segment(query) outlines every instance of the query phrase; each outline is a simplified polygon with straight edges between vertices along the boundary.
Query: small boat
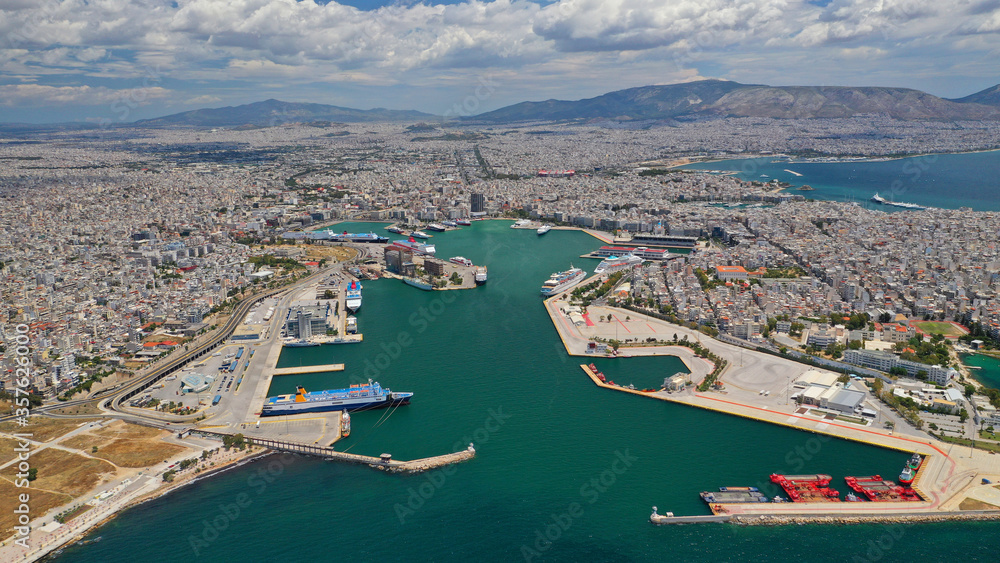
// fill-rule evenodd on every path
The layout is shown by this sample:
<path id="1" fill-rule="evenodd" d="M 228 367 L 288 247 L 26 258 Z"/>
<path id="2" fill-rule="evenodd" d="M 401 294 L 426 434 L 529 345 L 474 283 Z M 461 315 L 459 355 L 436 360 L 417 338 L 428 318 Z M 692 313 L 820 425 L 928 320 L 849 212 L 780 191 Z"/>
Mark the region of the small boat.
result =
<path id="1" fill-rule="evenodd" d="M 351 432 L 351 418 L 347 410 L 343 410 L 341 417 L 341 437 L 348 437 Z"/>

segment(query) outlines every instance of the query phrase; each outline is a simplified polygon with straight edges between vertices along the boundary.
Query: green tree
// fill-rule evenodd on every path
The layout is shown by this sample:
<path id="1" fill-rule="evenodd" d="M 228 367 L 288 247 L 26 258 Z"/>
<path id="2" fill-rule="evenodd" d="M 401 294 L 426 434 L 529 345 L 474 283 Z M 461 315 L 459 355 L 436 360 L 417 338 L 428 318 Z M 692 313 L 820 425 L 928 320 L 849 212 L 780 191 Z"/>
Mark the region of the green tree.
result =
<path id="1" fill-rule="evenodd" d="M 37 472 L 38 472 L 37 468 L 32 467 L 28 469 L 27 475 L 27 479 L 29 482 L 37 479 Z"/>
<path id="2" fill-rule="evenodd" d="M 966 409 L 962 408 L 959 413 L 960 422 L 964 423 L 967 419 L 968 419 L 969 415 Z"/>
<path id="3" fill-rule="evenodd" d="M 964 387 L 964 394 L 967 398 L 971 398 L 974 393 L 975 393 L 976 389 L 975 385 L 971 384 L 966 384 Z"/>

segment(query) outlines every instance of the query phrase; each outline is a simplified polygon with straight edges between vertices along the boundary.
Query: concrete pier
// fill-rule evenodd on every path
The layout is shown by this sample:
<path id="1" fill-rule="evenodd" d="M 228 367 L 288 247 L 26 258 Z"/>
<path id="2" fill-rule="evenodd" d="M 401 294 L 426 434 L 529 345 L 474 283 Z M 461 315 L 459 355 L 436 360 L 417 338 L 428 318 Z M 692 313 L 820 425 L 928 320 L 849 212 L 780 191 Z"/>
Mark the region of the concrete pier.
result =
<path id="1" fill-rule="evenodd" d="M 243 436 L 248 443 L 272 450 L 309 455 L 350 463 L 367 465 L 373 468 L 390 472 L 417 473 L 469 460 L 475 457 L 475 449 L 471 443 L 467 449 L 453 453 L 407 461 L 393 460 L 387 453 L 380 457 L 368 456 L 335 451 L 332 448 L 316 444 L 308 444 L 250 436 Z M 217 436 L 232 435 L 228 433 L 210 431 L 201 429 L 193 432 Z"/>
<path id="2" fill-rule="evenodd" d="M 298 375 L 324 372 L 343 371 L 345 368 L 345 364 L 325 364 L 323 365 L 316 365 L 292 367 L 280 368 L 275 368 L 272 373 L 273 376 L 290 375 Z"/>

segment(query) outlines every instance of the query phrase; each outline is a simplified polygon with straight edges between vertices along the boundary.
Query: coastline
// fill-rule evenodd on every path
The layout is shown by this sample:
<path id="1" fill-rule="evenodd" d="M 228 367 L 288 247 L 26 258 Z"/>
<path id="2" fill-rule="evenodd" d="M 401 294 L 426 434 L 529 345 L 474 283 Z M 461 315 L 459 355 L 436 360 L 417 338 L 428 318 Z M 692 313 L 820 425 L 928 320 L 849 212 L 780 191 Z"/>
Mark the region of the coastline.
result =
<path id="1" fill-rule="evenodd" d="M 673 164 L 661 168 L 669 170 L 679 169 L 684 166 L 695 164 L 704 164 L 737 160 L 753 160 L 767 158 L 788 158 L 788 164 L 813 163 L 838 163 L 861 162 L 888 162 L 913 158 L 933 156 L 972 154 L 995 152 L 1000 152 L 1000 148 L 992 149 L 967 150 L 948 152 L 926 152 L 903 155 L 886 156 L 882 157 L 876 156 L 844 156 L 810 157 L 799 159 L 784 153 L 778 153 L 770 155 L 734 155 L 723 158 L 710 158 L 703 160 L 692 160 L 685 163 Z M 691 169 L 695 172 L 708 172 L 696 169 Z M 726 171 L 735 173 L 738 171 Z"/>
<path id="2" fill-rule="evenodd" d="M 795 406 L 763 405 L 748 404 L 748 399 L 741 400 L 724 391 L 695 392 L 692 385 L 681 391 L 670 392 L 662 391 L 646 392 L 601 382 L 587 365 L 580 365 L 592 382 L 599 387 L 717 412 L 802 431 L 829 436 L 887 449 L 924 455 L 926 460 L 912 486 L 924 500 L 918 503 L 880 503 L 876 506 L 856 506 L 852 503 L 758 503 L 754 505 L 726 505 L 727 513 L 734 517 L 759 518 L 804 518 L 810 523 L 842 523 L 842 519 L 864 516 L 859 510 L 887 518 L 896 518 L 913 514 L 923 520 L 948 519 L 948 514 L 959 512 L 962 500 L 988 494 L 993 485 L 980 479 L 996 482 L 1000 473 L 1000 459 L 980 450 L 973 451 L 915 433 L 908 435 L 901 427 L 899 432 L 809 416 Z M 590 338 L 582 333 L 582 328 L 566 324 L 561 313 L 555 310 L 555 302 L 563 296 L 558 296 L 545 301 L 546 309 L 568 354 L 572 356 L 606 357 L 602 355 L 580 353 L 579 348 Z M 730 361 L 728 368 L 719 378 L 728 387 L 739 388 L 747 375 Z M 725 343 L 714 340 L 701 343 L 725 360 L 727 351 Z M 649 355 L 678 355 L 662 348 Z M 643 317 L 642 322 L 656 320 L 628 310 L 630 315 Z M 775 520 L 776 524 L 801 523 L 795 520 Z M 691 382 L 697 382 L 697 376 L 692 369 Z M 749 359 L 753 351 L 742 351 Z M 999 510 L 985 513 L 1000 516 Z M 685 362 L 690 368 L 699 365 Z"/>
<path id="3" fill-rule="evenodd" d="M 209 467 L 196 474 L 191 470 L 190 476 L 186 475 L 173 482 L 160 481 L 159 486 L 148 492 L 140 494 L 96 519 L 60 538 L 49 537 L 50 543 L 34 547 L 33 551 L 23 554 L 23 561 L 36 561 L 49 556 L 53 553 L 84 540 L 84 538 L 114 519 L 129 509 L 164 496 L 202 479 L 212 477 L 274 453 L 268 449 L 252 452 L 248 449 L 243 455 Z M 64 524 L 60 528 L 72 525 L 72 520 Z M 162 472 L 150 475 L 162 476 Z"/>

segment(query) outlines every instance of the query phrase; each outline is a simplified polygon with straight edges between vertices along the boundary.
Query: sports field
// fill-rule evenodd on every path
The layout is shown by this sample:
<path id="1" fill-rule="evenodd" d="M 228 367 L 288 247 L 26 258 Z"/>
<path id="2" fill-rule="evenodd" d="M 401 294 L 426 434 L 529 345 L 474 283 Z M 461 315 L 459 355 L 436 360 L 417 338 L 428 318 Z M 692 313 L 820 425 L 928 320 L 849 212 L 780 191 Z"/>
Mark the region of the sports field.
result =
<path id="1" fill-rule="evenodd" d="M 949 322 L 927 321 L 911 321 L 911 324 L 917 327 L 918 329 L 927 334 L 940 334 L 946 337 L 958 337 L 968 333 L 959 326 Z"/>

